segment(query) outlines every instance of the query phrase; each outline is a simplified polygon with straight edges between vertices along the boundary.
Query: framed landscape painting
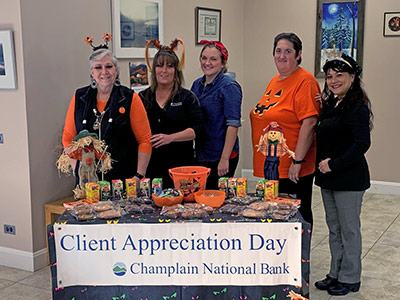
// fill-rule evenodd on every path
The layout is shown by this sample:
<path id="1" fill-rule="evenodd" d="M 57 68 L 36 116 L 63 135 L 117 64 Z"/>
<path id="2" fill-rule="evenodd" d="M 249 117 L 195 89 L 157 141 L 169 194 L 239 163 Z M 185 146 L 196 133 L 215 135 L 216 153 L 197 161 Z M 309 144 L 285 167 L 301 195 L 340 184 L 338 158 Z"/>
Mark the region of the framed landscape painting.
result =
<path id="1" fill-rule="evenodd" d="M 345 53 L 354 58 L 362 67 L 363 55 L 363 40 L 364 18 L 365 0 L 350 1 L 348 0 L 318 0 L 317 9 L 316 53 L 315 62 L 315 77 L 325 77 L 322 68 L 331 53 L 340 52 Z"/>

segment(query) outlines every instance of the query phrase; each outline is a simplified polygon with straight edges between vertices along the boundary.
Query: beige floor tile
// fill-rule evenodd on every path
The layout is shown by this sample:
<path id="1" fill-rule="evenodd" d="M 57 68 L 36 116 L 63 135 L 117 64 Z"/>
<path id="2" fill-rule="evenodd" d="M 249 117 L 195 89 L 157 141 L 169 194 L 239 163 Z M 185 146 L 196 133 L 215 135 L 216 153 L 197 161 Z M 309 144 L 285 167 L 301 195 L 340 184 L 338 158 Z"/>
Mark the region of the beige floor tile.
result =
<path id="1" fill-rule="evenodd" d="M 310 259 L 311 269 L 312 270 L 315 268 L 325 270 L 325 272 L 329 271 L 330 263 L 330 252 L 317 246 L 317 247 L 312 250 L 310 255 Z"/>
<path id="2" fill-rule="evenodd" d="M 32 272 L 26 271 L 14 268 L 12 268 L 4 266 L 0 266 L 0 279 L 3 279 L 15 282 L 19 281 L 28 277 L 32 275 L 34 273 Z"/>
<path id="3" fill-rule="evenodd" d="M 400 248 L 400 233 L 399 231 L 395 231 L 389 230 L 385 232 L 378 241 L 377 244 L 382 244 L 395 247 Z M 398 258 L 399 262 L 400 260 L 400 255 Z"/>
<path id="4" fill-rule="evenodd" d="M 318 233 L 318 230 L 317 232 L 313 232 L 311 242 L 311 250 L 315 249 L 318 246 L 324 241 L 328 238 L 328 234 L 322 233 Z"/>
<path id="5" fill-rule="evenodd" d="M 363 269 L 362 272 L 363 276 L 369 277 L 371 278 L 389 281 L 393 282 L 400 283 L 400 277 L 398 276 L 399 270 L 399 264 L 392 261 L 387 261 L 382 259 L 382 257 L 378 258 L 375 256 L 369 255 L 369 252 L 362 261 L 362 265 Z"/>
<path id="6" fill-rule="evenodd" d="M 400 232 L 400 214 L 389 227 L 387 230 L 389 232 Z"/>
<path id="7" fill-rule="evenodd" d="M 21 281 L 20 282 L 20 283 L 28 285 L 39 288 L 51 290 L 52 285 L 51 284 L 51 273 L 49 267 L 46 267 L 36 272 L 32 275 L 28 277 Z"/>
<path id="8" fill-rule="evenodd" d="M 0 279 L 0 297 L 1 295 L 1 289 L 11 285 L 15 283 L 15 282 L 3 279 Z"/>
<path id="9" fill-rule="evenodd" d="M 389 245 L 377 242 L 371 249 L 368 253 L 365 259 L 369 259 L 379 261 L 379 262 L 384 261 L 394 264 L 398 266 L 400 265 L 400 248 L 397 246 Z"/>
<path id="10" fill-rule="evenodd" d="M 51 299 L 52 294 L 50 289 L 42 289 L 19 283 L 15 283 L 12 285 L 7 287 L 0 290 L 0 299 L 3 300 L 44 300 Z"/>

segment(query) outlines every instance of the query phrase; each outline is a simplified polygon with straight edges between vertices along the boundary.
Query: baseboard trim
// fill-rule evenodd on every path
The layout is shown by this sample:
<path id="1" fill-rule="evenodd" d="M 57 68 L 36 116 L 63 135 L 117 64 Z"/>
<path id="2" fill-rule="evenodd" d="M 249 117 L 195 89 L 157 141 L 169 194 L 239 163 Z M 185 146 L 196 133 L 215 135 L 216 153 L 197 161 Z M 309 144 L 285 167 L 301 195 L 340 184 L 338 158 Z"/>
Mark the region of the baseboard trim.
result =
<path id="1" fill-rule="evenodd" d="M 372 180 L 370 189 L 368 189 L 368 192 L 380 194 L 387 194 L 400 195 L 400 183 L 394 182 L 378 181 Z M 247 178 L 249 179 L 247 180 L 257 180 L 261 178 L 253 176 L 253 170 L 251 169 L 242 169 L 241 176 Z"/>
<path id="2" fill-rule="evenodd" d="M 47 249 L 45 248 L 35 252 L 34 253 L 5 247 L 0 247 L 0 265 L 24 270 L 32 272 L 39 270 L 47 265 Z"/>

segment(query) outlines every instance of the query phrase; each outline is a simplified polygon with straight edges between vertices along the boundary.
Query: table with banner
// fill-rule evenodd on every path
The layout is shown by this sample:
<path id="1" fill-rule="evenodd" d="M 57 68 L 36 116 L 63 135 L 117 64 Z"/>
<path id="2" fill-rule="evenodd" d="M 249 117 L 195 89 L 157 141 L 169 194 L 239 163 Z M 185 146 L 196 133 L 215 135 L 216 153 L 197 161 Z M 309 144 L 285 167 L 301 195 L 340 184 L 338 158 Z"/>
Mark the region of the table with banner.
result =
<path id="1" fill-rule="evenodd" d="M 47 227 L 53 294 L 53 299 L 109 299 L 114 300 L 125 299 L 160 300 L 199 299 L 236 299 L 287 299 L 290 291 L 307 296 L 309 288 L 310 252 L 311 225 L 304 221 L 299 213 L 287 221 L 278 221 L 271 219 L 250 219 L 238 216 L 225 214 L 214 214 L 200 220 L 170 219 L 160 215 L 158 211 L 151 214 L 128 214 L 118 219 L 78 221 L 66 210 L 56 222 Z"/>

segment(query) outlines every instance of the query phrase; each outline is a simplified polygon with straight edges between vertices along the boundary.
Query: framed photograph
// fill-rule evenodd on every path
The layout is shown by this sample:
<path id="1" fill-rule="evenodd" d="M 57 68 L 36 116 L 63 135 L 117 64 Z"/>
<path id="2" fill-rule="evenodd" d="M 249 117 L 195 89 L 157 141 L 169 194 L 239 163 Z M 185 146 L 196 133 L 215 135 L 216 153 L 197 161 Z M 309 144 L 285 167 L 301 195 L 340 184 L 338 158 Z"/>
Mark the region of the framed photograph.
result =
<path id="1" fill-rule="evenodd" d="M 113 51 L 117 58 L 143 58 L 145 55 L 145 48 L 147 41 L 154 38 L 163 42 L 163 0 L 111 0 L 112 14 Z M 156 52 L 154 48 L 149 48 L 151 58 Z"/>
<path id="2" fill-rule="evenodd" d="M 362 67 L 363 55 L 363 42 L 364 20 L 365 0 L 350 1 L 348 0 L 318 0 L 317 9 L 316 51 L 315 62 L 315 77 L 325 77 L 322 68 L 330 53 L 339 52 L 345 53 L 354 58 Z"/>
<path id="3" fill-rule="evenodd" d="M 215 9 L 199 7 L 196 7 L 195 12 L 196 44 L 199 45 L 201 40 L 221 41 L 221 14 L 222 14 L 220 9 Z"/>
<path id="4" fill-rule="evenodd" d="M 385 12 L 384 15 L 384 25 L 383 34 L 385 37 L 400 36 L 400 12 Z"/>
<path id="5" fill-rule="evenodd" d="M 132 89 L 137 93 L 149 87 L 149 85 L 148 70 L 146 65 L 145 62 L 141 62 L 135 63 L 130 62 L 129 64 L 130 84 L 130 88 Z"/>
<path id="6" fill-rule="evenodd" d="M 16 89 L 16 77 L 15 60 L 15 56 L 13 40 L 13 35 L 11 30 L 0 30 L 0 89 Z"/>

